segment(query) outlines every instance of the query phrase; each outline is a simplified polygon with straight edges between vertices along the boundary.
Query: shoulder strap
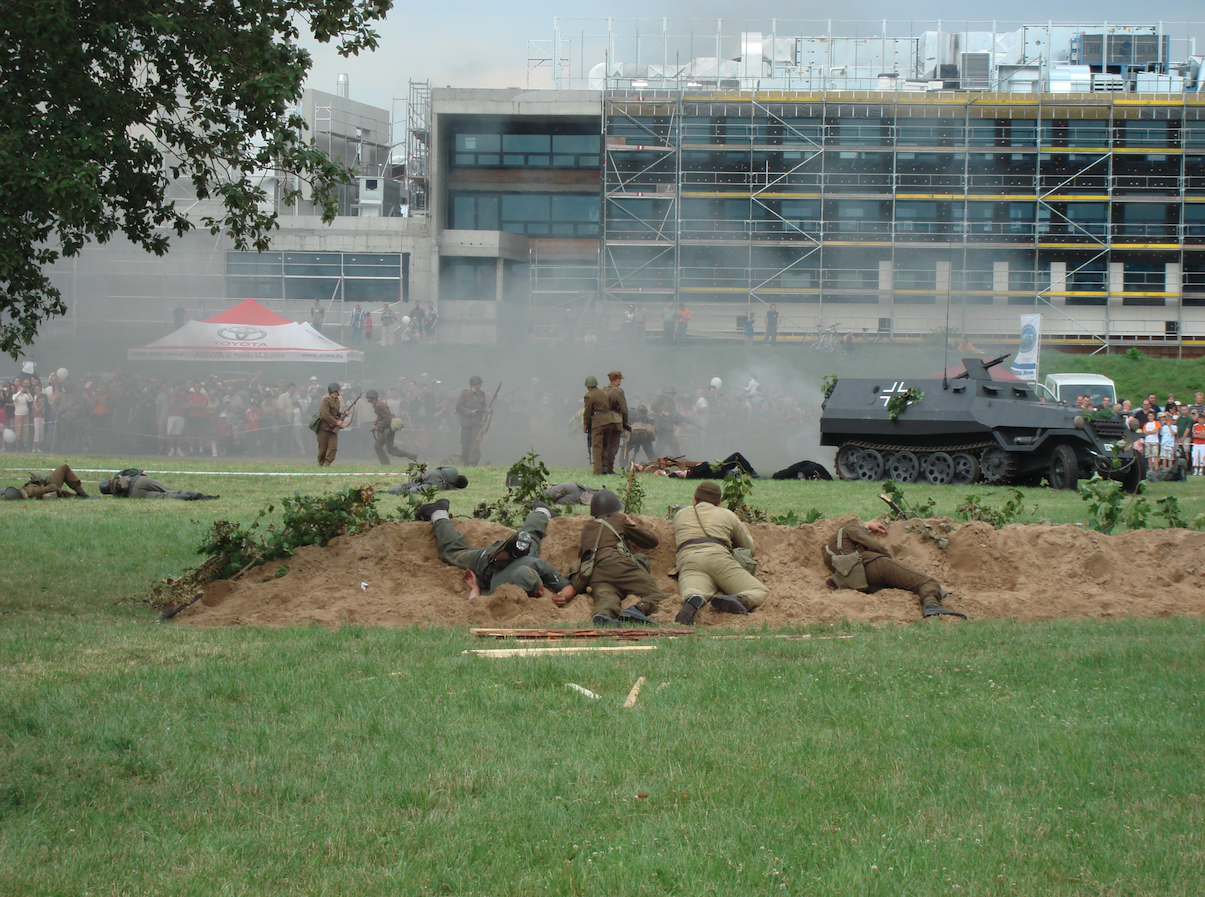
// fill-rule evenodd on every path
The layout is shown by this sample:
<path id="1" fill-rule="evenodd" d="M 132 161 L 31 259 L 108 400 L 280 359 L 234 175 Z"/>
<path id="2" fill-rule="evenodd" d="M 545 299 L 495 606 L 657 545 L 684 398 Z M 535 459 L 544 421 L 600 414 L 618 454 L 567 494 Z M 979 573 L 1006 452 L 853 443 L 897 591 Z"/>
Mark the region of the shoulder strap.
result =
<path id="1" fill-rule="evenodd" d="M 623 538 L 613 526 L 603 518 L 596 518 L 596 521 L 609 530 L 615 535 L 618 541 L 617 547 L 622 553 L 627 554 L 631 553 Z M 599 539 L 601 536 L 601 527 L 599 533 Z M 599 540 L 596 540 L 596 549 Z"/>

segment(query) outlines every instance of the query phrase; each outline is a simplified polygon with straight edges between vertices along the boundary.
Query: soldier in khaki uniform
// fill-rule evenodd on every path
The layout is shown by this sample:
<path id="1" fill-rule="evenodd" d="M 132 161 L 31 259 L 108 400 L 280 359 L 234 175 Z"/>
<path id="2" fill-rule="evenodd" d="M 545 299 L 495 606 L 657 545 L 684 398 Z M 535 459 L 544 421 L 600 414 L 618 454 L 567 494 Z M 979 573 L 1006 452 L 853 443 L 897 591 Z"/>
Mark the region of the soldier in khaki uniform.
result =
<path id="1" fill-rule="evenodd" d="M 592 573 L 586 581 L 573 581 L 576 592 L 581 593 L 589 586 L 594 600 L 592 624 L 597 627 L 638 624 L 653 624 L 652 616 L 666 596 L 655 583 L 646 567 L 633 557 L 631 546 L 641 549 L 655 548 L 660 542 L 655 534 L 638 524 L 628 515 L 622 512 L 618 495 L 604 488 L 593 495 L 590 505 L 590 513 L 594 519 L 587 521 L 582 530 L 580 544 L 582 555 L 593 551 L 594 565 Z M 621 606 L 628 595 L 635 595 L 639 600 L 626 609 Z M 570 600 L 554 596 L 552 600 L 559 606 L 564 606 Z"/>
<path id="2" fill-rule="evenodd" d="M 374 449 L 381 464 L 390 465 L 389 455 L 417 460 L 417 455 L 398 449 L 394 444 L 396 430 L 401 428 L 402 423 L 400 419 L 395 419 L 391 410 L 385 401 L 379 399 L 379 392 L 375 389 L 370 389 L 364 394 L 375 413 L 375 419 L 372 429 L 374 440 Z"/>
<path id="3" fill-rule="evenodd" d="M 608 374 L 609 385 L 605 390 L 612 402 L 612 409 L 620 414 L 620 427 L 609 433 L 604 448 L 604 468 L 602 472 L 606 474 L 614 473 L 614 463 L 619 450 L 623 434 L 632 432 L 629 420 L 629 411 L 625 394 L 621 385 L 623 378 L 622 372 L 613 371 Z"/>
<path id="4" fill-rule="evenodd" d="M 470 378 L 470 388 L 461 391 L 454 411 L 461 428 L 461 463 L 465 466 L 474 466 L 480 462 L 480 435 L 488 405 L 481 386 L 483 379 L 475 375 Z"/>
<path id="5" fill-rule="evenodd" d="M 343 425 L 340 409 L 340 383 L 333 382 L 328 385 L 328 394 L 322 398 L 319 404 L 317 437 L 318 447 L 318 465 L 323 466 L 330 466 L 336 458 L 338 443 L 338 431 Z"/>
<path id="6" fill-rule="evenodd" d="M 863 526 L 856 523 L 840 527 L 820 552 L 826 567 L 834 574 L 828 581 L 829 588 L 847 588 L 870 593 L 886 588 L 899 589 L 912 592 L 921 600 L 923 618 L 940 615 L 950 615 L 966 619 L 966 614 L 942 606 L 941 602 L 949 593 L 935 580 L 893 559 L 889 547 L 875 536 L 887 536 L 887 527 L 880 521 L 872 521 Z M 849 566 L 841 560 L 855 554 L 860 558 L 865 582 L 847 580 L 843 571 Z"/>
<path id="7" fill-rule="evenodd" d="M 77 497 L 86 498 L 90 497 L 84 489 L 81 481 L 68 465 L 64 464 L 57 467 L 42 483 L 39 478 L 32 477 L 21 487 L 8 487 L 0 494 L 0 498 L 11 500 L 30 499 L 37 499 L 49 496 L 56 498 L 64 495 L 63 488 L 64 484 L 73 491 Z"/>
<path id="8" fill-rule="evenodd" d="M 708 597 L 716 610 L 736 614 L 746 614 L 763 603 L 769 590 L 734 559 L 731 553 L 733 548 L 754 549 L 754 544 L 745 526 L 733 512 L 720 506 L 721 490 L 716 482 L 704 481 L 697 487 L 692 506 L 680 510 L 673 518 L 679 591 L 684 596 L 684 603 L 676 618 L 679 623 L 690 624 Z"/>
<path id="9" fill-rule="evenodd" d="M 610 439 L 617 445 L 622 428 L 623 415 L 612 395 L 599 388 L 597 380 L 593 375 L 584 379 L 587 391 L 584 397 L 583 432 L 590 433 L 593 473 L 597 475 L 610 472 L 607 468 L 606 447 Z"/>

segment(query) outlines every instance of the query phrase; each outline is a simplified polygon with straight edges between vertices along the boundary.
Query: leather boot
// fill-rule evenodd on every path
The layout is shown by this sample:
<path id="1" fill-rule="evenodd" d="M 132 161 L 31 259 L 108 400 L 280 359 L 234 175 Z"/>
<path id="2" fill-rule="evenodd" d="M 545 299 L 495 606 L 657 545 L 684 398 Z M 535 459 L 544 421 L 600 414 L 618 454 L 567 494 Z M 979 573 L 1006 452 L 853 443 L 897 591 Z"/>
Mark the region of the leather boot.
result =
<path id="1" fill-rule="evenodd" d="M 697 612 L 702 606 L 704 602 L 703 596 L 693 595 L 684 600 L 682 607 L 675 618 L 675 622 L 684 625 L 688 625 L 692 624 Z"/>

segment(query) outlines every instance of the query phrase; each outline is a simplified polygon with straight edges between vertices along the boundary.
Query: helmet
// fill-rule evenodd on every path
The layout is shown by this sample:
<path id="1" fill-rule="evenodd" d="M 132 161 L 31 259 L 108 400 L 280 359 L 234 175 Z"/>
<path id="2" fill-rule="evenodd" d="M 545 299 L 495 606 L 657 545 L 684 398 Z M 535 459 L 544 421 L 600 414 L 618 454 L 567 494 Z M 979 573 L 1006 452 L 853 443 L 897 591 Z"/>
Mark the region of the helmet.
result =
<path id="1" fill-rule="evenodd" d="M 458 475 L 455 481 L 455 485 L 457 489 L 462 489 L 468 487 L 469 481 L 467 477 L 463 475 Z"/>
<path id="2" fill-rule="evenodd" d="M 379 398 L 379 392 L 375 389 L 370 389 L 365 393 L 365 397 L 370 400 Z"/>
<path id="3" fill-rule="evenodd" d="M 586 388 L 594 388 L 598 386 L 598 382 L 596 377 L 592 375 L 585 377 L 584 384 Z"/>
<path id="4" fill-rule="evenodd" d="M 605 517 L 617 512 L 621 509 L 621 503 L 617 495 L 609 489 L 602 489 L 595 492 L 590 502 L 590 514 L 595 517 Z"/>
<path id="5" fill-rule="evenodd" d="M 333 383 L 328 384 L 327 390 L 328 394 L 338 392 L 341 388 L 340 384 L 336 382 L 331 382 Z"/>
<path id="6" fill-rule="evenodd" d="M 722 381 L 720 377 L 715 377 L 710 381 L 710 385 L 718 390 L 722 387 Z"/>
<path id="7" fill-rule="evenodd" d="M 112 495 L 111 486 L 111 479 L 105 479 L 99 482 L 99 489 L 102 494 L 107 495 Z"/>
<path id="8" fill-rule="evenodd" d="M 5 488 L 1 497 L 4 500 L 18 500 L 25 497 L 21 490 L 15 487 L 10 486 Z"/>
<path id="9" fill-rule="evenodd" d="M 470 386 L 475 386 L 483 383 L 482 377 L 474 375 L 470 379 Z"/>

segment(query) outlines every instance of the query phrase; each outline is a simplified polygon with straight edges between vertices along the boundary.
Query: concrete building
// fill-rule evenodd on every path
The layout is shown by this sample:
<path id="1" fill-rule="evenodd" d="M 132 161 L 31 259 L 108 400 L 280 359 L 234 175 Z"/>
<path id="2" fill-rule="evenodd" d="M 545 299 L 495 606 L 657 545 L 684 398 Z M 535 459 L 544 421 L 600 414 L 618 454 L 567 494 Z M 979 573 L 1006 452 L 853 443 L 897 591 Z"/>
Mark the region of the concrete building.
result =
<path id="1" fill-rule="evenodd" d="M 771 303 L 782 313 L 781 332 L 807 339 L 832 326 L 870 338 L 920 336 L 948 325 L 976 340 L 1016 340 L 1019 313 L 1042 312 L 1046 338 L 1089 347 L 1205 350 L 1205 81 L 1190 26 L 1089 24 L 894 31 L 886 21 L 871 34 L 773 22 L 760 31 L 697 33 L 661 21 L 633 37 L 616 25 L 600 36 L 559 23 L 546 56 L 529 58 L 529 70 L 549 67 L 553 89 L 482 90 L 412 86 L 404 137 L 396 141 L 388 114 L 338 95 L 309 91 L 302 105 L 318 146 L 360 168 L 361 178 L 340 196 L 340 219 L 326 228 L 303 207 L 283 211 L 272 253 L 236 253 L 220 238 L 191 234 L 161 260 L 133 251 L 91 249 L 59 272 L 74 318 L 135 328 L 167 319 L 177 300 L 217 310 L 251 296 L 301 318 L 316 298 L 338 313 L 356 301 L 435 301 L 443 340 L 487 343 L 543 336 L 559 326 L 611 331 L 627 305 L 642 303 L 652 330 L 669 302 L 690 307 L 692 336 L 731 337 L 751 311 L 760 325 Z M 404 144 L 405 172 L 399 172 L 394 150 Z"/>

